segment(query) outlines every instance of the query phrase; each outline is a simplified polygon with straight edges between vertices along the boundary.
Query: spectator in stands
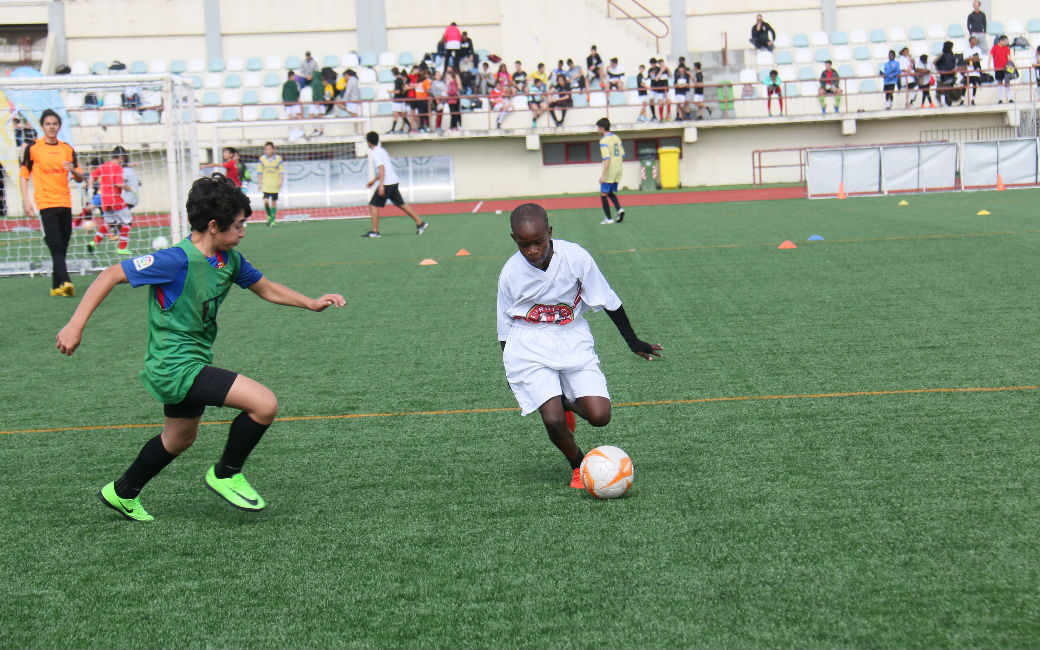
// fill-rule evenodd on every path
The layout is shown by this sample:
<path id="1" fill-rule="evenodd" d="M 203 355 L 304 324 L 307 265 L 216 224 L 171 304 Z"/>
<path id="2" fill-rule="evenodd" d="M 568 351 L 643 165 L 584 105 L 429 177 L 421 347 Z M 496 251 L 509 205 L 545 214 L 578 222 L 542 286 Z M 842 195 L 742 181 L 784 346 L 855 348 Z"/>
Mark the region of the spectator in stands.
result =
<path id="1" fill-rule="evenodd" d="M 311 51 L 305 51 L 305 57 L 301 63 L 299 72 L 297 75 L 297 82 L 301 90 L 304 86 L 309 85 L 313 82 L 315 75 L 319 70 L 319 65 L 317 61 L 311 57 Z"/>
<path id="2" fill-rule="evenodd" d="M 704 79 L 702 71 L 702 67 L 700 62 L 694 62 L 693 85 L 693 103 L 698 108 L 698 114 L 697 119 L 702 119 L 703 116 L 702 111 L 707 110 L 709 117 L 711 114 L 711 108 L 704 103 Z"/>
<path id="3" fill-rule="evenodd" d="M 446 72 L 447 67 L 458 67 L 461 48 L 462 35 L 455 22 L 452 22 L 445 30 L 443 36 L 443 40 L 445 52 L 444 71 Z"/>
<path id="4" fill-rule="evenodd" d="M 566 76 L 566 69 L 564 65 L 564 61 L 561 59 L 559 59 L 556 68 L 550 73 L 549 80 L 549 84 L 550 88 L 555 88 L 557 83 L 557 77 L 561 75 Z"/>
<path id="5" fill-rule="evenodd" d="M 348 117 L 357 117 L 361 115 L 361 94 L 360 83 L 356 73 L 353 69 L 348 69 L 344 71 L 343 78 L 346 82 L 343 94 L 343 108 L 348 113 Z M 360 122 L 354 126 L 360 129 Z"/>
<path id="6" fill-rule="evenodd" d="M 310 85 L 312 101 L 310 105 L 309 112 L 312 117 L 320 117 L 324 114 L 327 104 L 325 100 L 325 96 L 326 88 L 325 83 L 320 74 L 313 74 Z M 321 129 L 316 126 L 312 133 L 314 135 L 321 135 Z M 301 94 L 301 98 L 305 98 L 305 90 Z"/>
<path id="7" fill-rule="evenodd" d="M 670 121 L 671 107 L 668 95 L 669 80 L 671 75 L 670 71 L 665 60 L 650 58 L 651 67 L 649 71 L 651 91 L 651 101 L 657 106 L 658 112 L 658 118 L 660 122 Z"/>
<path id="8" fill-rule="evenodd" d="M 931 68 L 928 61 L 928 56 L 924 54 L 920 56 L 915 72 L 917 76 L 917 86 L 921 93 L 921 108 L 925 108 L 925 102 L 927 100 L 930 108 L 936 108 L 932 100 L 930 90 L 934 81 Z"/>
<path id="9" fill-rule="evenodd" d="M 1034 64 L 1033 64 L 1035 80 L 1038 89 L 1040 89 L 1040 46 L 1038 46 L 1034 55 Z"/>
<path id="10" fill-rule="evenodd" d="M 820 86 L 818 93 L 822 113 L 826 115 L 826 97 L 830 95 L 834 96 L 834 112 L 838 114 L 840 105 L 842 91 L 840 87 L 840 77 L 837 71 L 833 69 L 831 59 L 825 62 L 825 69 L 821 74 L 819 80 Z"/>
<path id="11" fill-rule="evenodd" d="M 454 68 L 449 67 L 445 78 L 446 84 L 446 98 L 447 106 L 450 112 L 450 119 L 449 130 L 453 132 L 459 131 L 461 127 L 460 96 L 462 91 L 462 82 L 459 74 Z"/>
<path id="12" fill-rule="evenodd" d="M 953 42 L 945 41 L 943 45 L 941 54 L 936 58 L 935 66 L 939 76 L 937 93 L 940 104 L 944 103 L 949 106 L 959 99 L 963 105 L 963 93 L 955 88 L 957 73 L 957 60 L 953 51 Z"/>
<path id="13" fill-rule="evenodd" d="M 545 63 L 538 63 L 535 72 L 530 73 L 529 80 L 532 84 L 536 80 L 541 80 L 544 86 L 549 83 L 549 77 L 545 70 Z"/>
<path id="14" fill-rule="evenodd" d="M 893 103 L 894 93 L 900 74 L 900 70 L 899 63 L 896 58 L 896 54 L 894 50 L 890 50 L 888 54 L 888 60 L 884 65 L 882 70 L 884 95 L 885 99 L 885 110 L 891 110 Z"/>
<path id="15" fill-rule="evenodd" d="M 512 76 L 512 85 L 516 95 L 525 94 L 527 90 L 527 73 L 523 70 L 521 61 L 517 60 L 515 63 L 515 70 Z"/>
<path id="16" fill-rule="evenodd" d="M 476 63 L 473 43 L 466 31 L 461 32 L 459 54 L 460 58 L 464 61 L 469 58 L 469 67 L 475 67 Z M 459 70 L 463 69 L 461 61 L 460 63 Z"/>
<path id="17" fill-rule="evenodd" d="M 909 103 L 912 105 L 916 98 L 916 79 L 913 74 L 913 60 L 908 47 L 904 47 L 899 51 L 898 61 L 900 68 L 900 78 L 897 82 L 897 88 L 901 90 L 904 78 L 907 89 L 910 94 Z"/>
<path id="18" fill-rule="evenodd" d="M 647 121 L 646 112 L 649 105 L 651 110 L 651 116 L 654 118 L 653 107 L 650 103 L 648 95 L 649 79 L 645 72 L 645 65 L 640 63 L 636 77 L 637 94 L 641 103 L 641 110 L 637 119 L 638 122 L 642 122 Z"/>
<path id="19" fill-rule="evenodd" d="M 495 76 L 495 87 L 499 88 L 504 93 L 506 89 L 512 85 L 512 78 L 505 63 L 500 63 Z"/>
<path id="20" fill-rule="evenodd" d="M 587 80 L 590 86 L 593 79 L 598 79 L 600 83 L 600 89 L 606 89 L 606 74 L 601 56 L 598 54 L 596 45 L 592 45 L 590 49 L 590 53 L 586 58 L 588 76 Z"/>
<path id="21" fill-rule="evenodd" d="M 582 70 L 581 66 L 575 64 L 572 59 L 567 59 L 567 66 L 566 75 L 569 81 L 570 85 L 572 91 L 576 91 L 585 90 L 587 97 L 590 95 L 589 87 Z"/>
<path id="22" fill-rule="evenodd" d="M 435 117 L 433 124 L 438 134 L 443 134 L 442 123 L 443 109 L 447 104 L 447 83 L 439 70 L 435 70 L 429 87 L 430 99 L 429 105 L 432 113 Z"/>
<path id="23" fill-rule="evenodd" d="M 1009 103 L 1013 103 L 1010 94 L 1010 80 L 1008 77 L 1007 69 L 1010 58 L 1010 49 L 1008 45 L 1008 39 L 1006 35 L 1001 34 L 994 45 L 991 49 L 989 59 L 989 63 L 993 70 L 995 79 L 998 86 L 998 104 L 1003 103 L 1004 99 L 1008 99 Z"/>
<path id="24" fill-rule="evenodd" d="M 768 23 L 764 22 L 762 15 L 758 13 L 755 24 L 751 27 L 751 35 L 750 42 L 756 49 L 763 50 L 772 51 L 774 46 L 773 44 L 776 37 L 775 31 Z"/>
<path id="25" fill-rule="evenodd" d="M 302 109 L 300 101 L 300 88 L 295 73 L 290 70 L 287 74 L 287 81 L 283 84 L 282 91 L 282 100 L 285 107 L 286 114 L 289 119 L 296 119 L 302 117 Z"/>
<path id="26" fill-rule="evenodd" d="M 550 116 L 557 127 L 562 126 L 567 111 L 573 104 L 569 79 L 565 74 L 558 74 L 556 77 L 556 82 L 553 88 L 554 93 L 553 99 L 550 103 Z M 560 116 L 556 117 L 556 109 L 560 109 Z"/>
<path id="27" fill-rule="evenodd" d="M 969 47 L 964 54 L 965 63 L 967 64 L 967 79 L 971 89 L 970 105 L 975 105 L 975 98 L 982 79 L 981 62 L 984 55 L 982 48 L 978 44 L 977 38 L 971 37 L 969 41 Z"/>
<path id="28" fill-rule="evenodd" d="M 622 91 L 625 89 L 625 73 L 624 69 L 618 62 L 617 57 L 611 57 L 610 64 L 606 69 L 607 83 L 607 89 Z"/>
<path id="29" fill-rule="evenodd" d="M 547 113 L 549 109 L 547 104 L 546 97 L 547 91 L 545 81 L 540 77 L 535 78 L 532 74 L 532 79 L 528 94 L 528 102 L 529 108 L 532 114 L 532 128 L 537 127 L 537 121 L 540 116 Z"/>
<path id="30" fill-rule="evenodd" d="M 774 69 L 769 71 L 769 76 L 766 82 L 767 100 L 767 112 L 772 117 L 772 99 L 774 95 L 777 97 L 779 106 L 779 114 L 783 115 L 783 106 L 782 87 L 778 75 L 778 71 Z"/>
<path id="31" fill-rule="evenodd" d="M 490 69 L 488 60 L 482 63 L 482 68 L 478 78 L 478 86 L 477 90 L 479 95 L 483 96 L 487 96 L 495 84 L 495 76 Z M 483 105 L 483 100 L 481 100 L 481 105 Z"/>
<path id="32" fill-rule="evenodd" d="M 688 70 L 682 62 L 675 68 L 674 79 L 674 90 L 676 114 L 676 121 L 681 121 L 689 119 L 689 113 L 687 101 L 688 96 L 691 86 L 691 76 Z"/>
<path id="33" fill-rule="evenodd" d="M 419 131 L 428 133 L 431 132 L 430 115 L 430 89 L 432 82 L 429 77 L 426 69 L 420 67 L 417 71 L 416 78 L 414 85 L 414 91 L 415 95 L 414 106 L 418 115 Z"/>
<path id="34" fill-rule="evenodd" d="M 976 37 L 980 46 L 985 48 L 985 39 L 987 28 L 987 21 L 986 14 L 981 11 L 981 4 L 980 0 L 975 0 L 972 4 L 973 8 L 972 12 L 968 15 L 966 24 L 969 35 Z"/>
<path id="35" fill-rule="evenodd" d="M 508 87 L 504 88 L 497 84 L 491 91 L 490 95 L 491 107 L 491 112 L 499 112 L 496 121 L 496 128 L 501 129 L 505 117 L 514 110 L 511 99 L 511 94 L 507 91 L 512 90 Z"/>
<path id="36" fill-rule="evenodd" d="M 405 133 L 405 126 L 409 133 L 414 127 L 410 119 L 411 116 L 408 101 L 408 86 L 409 82 L 408 77 L 404 70 L 395 67 L 391 69 L 394 76 L 394 84 L 392 110 L 393 110 L 391 134 Z M 398 120 L 401 120 L 401 126 L 398 130 Z"/>
<path id="37" fill-rule="evenodd" d="M 323 67 L 320 72 L 320 77 L 322 85 L 321 92 L 324 110 L 324 114 L 328 115 L 334 111 L 337 103 L 338 96 L 345 93 L 347 81 L 345 77 L 339 77 L 331 67 Z"/>

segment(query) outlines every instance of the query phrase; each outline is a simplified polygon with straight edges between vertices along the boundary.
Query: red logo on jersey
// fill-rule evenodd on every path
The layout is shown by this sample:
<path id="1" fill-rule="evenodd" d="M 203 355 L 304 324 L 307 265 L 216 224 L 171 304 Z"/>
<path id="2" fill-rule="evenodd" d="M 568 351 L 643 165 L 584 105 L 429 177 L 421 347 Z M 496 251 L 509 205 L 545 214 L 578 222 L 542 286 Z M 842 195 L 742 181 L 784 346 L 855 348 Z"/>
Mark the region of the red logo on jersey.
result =
<path id="1" fill-rule="evenodd" d="M 532 307 L 524 318 L 526 320 L 533 323 L 550 323 L 564 325 L 573 321 L 573 310 L 568 306 L 563 304 L 553 305 L 543 305 L 539 304 Z"/>

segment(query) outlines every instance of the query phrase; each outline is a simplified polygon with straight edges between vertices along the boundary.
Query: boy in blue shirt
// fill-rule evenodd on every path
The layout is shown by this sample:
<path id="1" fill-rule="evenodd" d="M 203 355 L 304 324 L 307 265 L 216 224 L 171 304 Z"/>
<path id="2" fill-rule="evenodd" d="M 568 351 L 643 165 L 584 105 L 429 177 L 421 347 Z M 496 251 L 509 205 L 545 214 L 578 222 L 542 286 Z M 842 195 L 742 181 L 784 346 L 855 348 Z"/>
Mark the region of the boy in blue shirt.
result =
<path id="1" fill-rule="evenodd" d="M 888 60 L 884 65 L 882 72 L 884 86 L 885 100 L 885 110 L 890 110 L 893 104 L 894 91 L 899 79 L 901 71 L 899 63 L 896 59 L 896 54 L 894 50 L 889 50 L 888 55 Z"/>

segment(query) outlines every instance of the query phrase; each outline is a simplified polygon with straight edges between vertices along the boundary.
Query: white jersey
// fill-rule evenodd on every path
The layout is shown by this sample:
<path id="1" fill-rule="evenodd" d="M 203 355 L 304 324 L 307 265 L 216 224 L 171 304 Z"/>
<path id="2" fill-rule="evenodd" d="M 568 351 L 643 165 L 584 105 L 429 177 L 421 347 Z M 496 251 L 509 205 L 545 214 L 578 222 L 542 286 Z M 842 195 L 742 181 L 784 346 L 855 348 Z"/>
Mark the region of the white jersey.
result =
<path id="1" fill-rule="evenodd" d="M 543 271 L 531 265 L 518 250 L 506 263 L 500 274 L 498 286 L 498 337 L 500 341 L 506 341 L 514 322 L 561 327 L 587 326 L 582 314 L 590 309 L 596 311 L 605 308 L 612 311 L 620 307 L 621 301 L 609 285 L 590 254 L 578 245 L 561 239 L 552 239 L 553 254 L 547 270 Z"/>
<path id="2" fill-rule="evenodd" d="M 399 184 L 399 179 L 391 163 L 388 152 L 380 145 L 378 145 L 373 148 L 371 148 L 368 155 L 371 178 L 378 178 L 378 167 L 383 165 L 384 171 L 383 185 L 388 185 Z"/>

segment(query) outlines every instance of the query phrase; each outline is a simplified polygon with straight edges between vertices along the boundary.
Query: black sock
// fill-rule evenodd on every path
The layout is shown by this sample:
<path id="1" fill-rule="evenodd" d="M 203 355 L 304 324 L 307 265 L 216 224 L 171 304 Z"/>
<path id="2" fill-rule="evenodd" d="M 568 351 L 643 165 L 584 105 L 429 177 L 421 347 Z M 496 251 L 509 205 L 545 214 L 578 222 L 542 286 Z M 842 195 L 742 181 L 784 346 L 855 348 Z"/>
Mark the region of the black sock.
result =
<path id="1" fill-rule="evenodd" d="M 137 458 L 120 478 L 116 480 L 114 485 L 117 496 L 124 499 L 131 499 L 136 498 L 144 486 L 176 457 L 165 449 L 161 439 L 161 435 L 157 435 L 145 443 Z"/>
<path id="2" fill-rule="evenodd" d="M 621 209 L 617 195 L 613 192 L 611 192 L 606 196 L 610 198 L 616 209 L 620 210 Z"/>
<path id="3" fill-rule="evenodd" d="M 218 479 L 228 478 L 233 475 L 240 472 L 247 457 L 270 426 L 257 423 L 246 413 L 242 411 L 233 421 L 230 427 L 228 439 L 222 457 L 214 467 L 215 474 Z"/>
<path id="4" fill-rule="evenodd" d="M 607 219 L 611 219 L 611 214 L 608 202 L 607 195 L 601 195 L 601 199 L 602 207 Z"/>
<path id="5" fill-rule="evenodd" d="M 572 470 L 579 468 L 584 457 L 584 455 L 579 448 L 577 457 L 572 459 L 568 459 Z"/>

